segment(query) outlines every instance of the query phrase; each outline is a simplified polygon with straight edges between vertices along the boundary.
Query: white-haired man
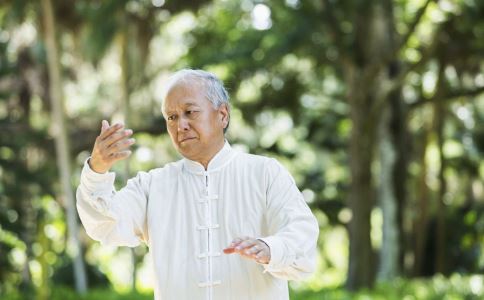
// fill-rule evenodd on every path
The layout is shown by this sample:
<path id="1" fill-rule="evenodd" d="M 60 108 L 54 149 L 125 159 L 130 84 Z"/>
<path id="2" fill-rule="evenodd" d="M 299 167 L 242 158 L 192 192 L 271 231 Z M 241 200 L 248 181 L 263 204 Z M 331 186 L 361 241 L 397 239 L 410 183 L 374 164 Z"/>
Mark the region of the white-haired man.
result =
<path id="1" fill-rule="evenodd" d="M 316 244 L 320 228 L 289 173 L 274 159 L 242 153 L 231 148 L 224 135 L 229 124 L 230 114 L 228 95 L 221 81 L 211 73 L 200 70 L 182 70 L 172 75 L 163 106 L 163 113 L 173 145 L 184 159 L 147 172 L 140 172 L 121 190 L 115 191 L 113 186 L 115 174 L 109 171 L 114 163 L 130 156 L 129 147 L 133 144 L 132 131 L 119 124 L 111 126 L 104 120 L 100 134 L 96 139 L 91 156 L 84 165 L 77 194 L 77 208 L 84 227 L 91 237 L 105 244 L 134 247 L 142 242 L 146 243 L 153 258 L 155 279 L 155 299 L 218 299 L 277 300 L 289 298 L 287 281 L 305 278 L 315 270 Z"/>

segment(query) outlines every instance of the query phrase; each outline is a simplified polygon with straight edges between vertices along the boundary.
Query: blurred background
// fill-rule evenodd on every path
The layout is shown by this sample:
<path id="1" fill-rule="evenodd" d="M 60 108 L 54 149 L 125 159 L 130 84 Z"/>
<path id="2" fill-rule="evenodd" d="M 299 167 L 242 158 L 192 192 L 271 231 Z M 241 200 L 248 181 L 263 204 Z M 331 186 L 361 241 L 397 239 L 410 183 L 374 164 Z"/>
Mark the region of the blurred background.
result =
<path id="1" fill-rule="evenodd" d="M 290 171 L 320 224 L 318 270 L 308 281 L 291 283 L 291 299 L 482 299 L 484 295 L 484 1 L 478 0 L 240 0 L 38 0 L 1 0 L 0 9 L 0 299 L 152 299 L 152 275 L 147 248 L 110 248 L 91 240 L 79 224 L 74 195 L 83 162 L 87 158 L 104 119 L 124 122 L 134 130 L 137 142 L 129 162 L 116 165 L 118 188 L 138 171 L 158 167 L 180 158 L 170 143 L 160 109 L 164 84 L 169 75 L 180 68 L 200 68 L 216 73 L 225 83 L 231 95 L 232 111 L 228 140 L 239 150 L 278 158 Z"/>

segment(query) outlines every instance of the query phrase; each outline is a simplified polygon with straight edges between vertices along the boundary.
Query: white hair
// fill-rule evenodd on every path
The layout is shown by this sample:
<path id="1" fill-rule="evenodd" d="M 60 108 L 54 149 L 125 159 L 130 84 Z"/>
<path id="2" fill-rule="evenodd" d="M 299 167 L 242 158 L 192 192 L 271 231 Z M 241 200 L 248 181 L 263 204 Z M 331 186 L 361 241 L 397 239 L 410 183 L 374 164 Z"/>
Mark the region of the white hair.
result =
<path id="1" fill-rule="evenodd" d="M 171 90 L 177 86 L 189 84 L 194 81 L 201 85 L 206 99 L 211 102 L 214 108 L 218 109 L 222 104 L 226 105 L 229 112 L 229 119 L 230 115 L 229 95 L 223 85 L 223 82 L 214 74 L 203 70 L 183 69 L 174 73 L 169 79 L 169 81 L 166 87 L 165 98 Z M 228 124 L 224 131 L 228 128 Z M 163 114 L 164 110 L 164 103 L 163 106 Z"/>
<path id="2" fill-rule="evenodd" d="M 223 104 L 229 105 L 229 97 L 228 93 L 224 87 L 222 81 L 219 79 L 212 73 L 203 70 L 183 69 L 178 71 L 171 76 L 167 85 L 166 91 L 166 95 L 175 87 L 180 85 L 184 85 L 195 81 L 203 86 L 206 99 L 210 101 L 213 105 L 215 109 L 219 108 Z"/>

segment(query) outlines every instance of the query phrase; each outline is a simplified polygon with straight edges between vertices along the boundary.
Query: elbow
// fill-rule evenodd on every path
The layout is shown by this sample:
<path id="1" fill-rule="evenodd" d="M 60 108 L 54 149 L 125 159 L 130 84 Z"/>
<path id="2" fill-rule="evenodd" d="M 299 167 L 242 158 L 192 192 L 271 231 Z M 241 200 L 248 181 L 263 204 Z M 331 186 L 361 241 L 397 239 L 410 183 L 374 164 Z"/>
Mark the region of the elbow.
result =
<path id="1" fill-rule="evenodd" d="M 314 271 L 310 271 L 312 272 L 298 272 L 293 276 L 294 277 L 288 280 L 297 281 L 303 281 L 307 279 L 312 275 Z"/>
<path id="2" fill-rule="evenodd" d="M 291 268 L 293 269 L 286 270 L 274 271 L 276 270 L 270 271 L 271 275 L 277 278 L 290 281 L 303 281 L 309 278 L 314 272 L 314 270 L 303 270 L 295 268 Z"/>
<path id="3" fill-rule="evenodd" d="M 316 265 L 315 261 L 311 259 L 305 264 L 298 267 L 294 268 L 295 269 L 292 277 L 291 280 L 298 281 L 302 281 L 307 279 L 313 275 L 315 273 L 316 269 Z"/>

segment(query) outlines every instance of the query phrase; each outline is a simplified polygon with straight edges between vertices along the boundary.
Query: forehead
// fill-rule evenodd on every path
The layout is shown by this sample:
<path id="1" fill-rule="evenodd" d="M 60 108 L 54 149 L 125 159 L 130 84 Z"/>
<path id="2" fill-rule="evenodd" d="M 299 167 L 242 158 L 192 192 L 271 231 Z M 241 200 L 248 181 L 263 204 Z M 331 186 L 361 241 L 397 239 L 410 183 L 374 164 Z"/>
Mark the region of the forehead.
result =
<path id="1" fill-rule="evenodd" d="M 166 95 L 163 105 L 165 110 L 172 108 L 172 109 L 179 106 L 200 105 L 205 105 L 210 103 L 205 96 L 205 91 L 203 85 L 196 82 L 189 82 L 191 83 L 178 84 L 170 88 L 170 89 Z"/>

